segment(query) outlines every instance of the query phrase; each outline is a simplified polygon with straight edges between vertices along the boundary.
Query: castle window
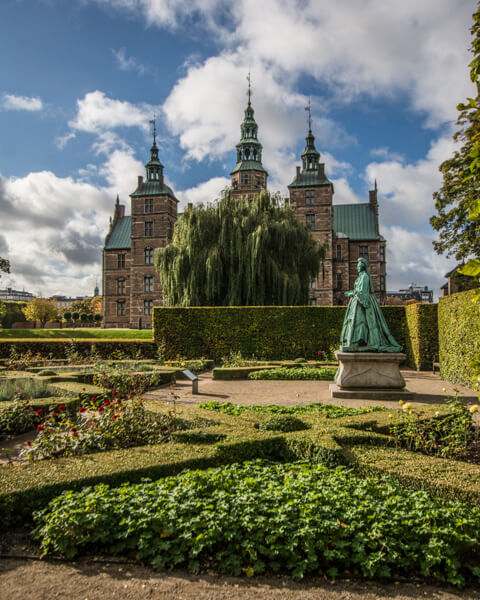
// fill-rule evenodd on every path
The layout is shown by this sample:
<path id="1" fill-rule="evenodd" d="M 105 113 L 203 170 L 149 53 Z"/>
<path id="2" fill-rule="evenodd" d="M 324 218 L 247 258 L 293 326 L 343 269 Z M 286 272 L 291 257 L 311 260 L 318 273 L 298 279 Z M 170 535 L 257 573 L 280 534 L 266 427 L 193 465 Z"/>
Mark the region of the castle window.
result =
<path id="1" fill-rule="evenodd" d="M 379 251 L 379 260 L 382 262 L 386 261 L 385 260 L 385 248 L 384 246 L 380 246 Z"/>
<path id="2" fill-rule="evenodd" d="M 117 310 L 117 316 L 125 316 L 125 302 L 124 300 L 120 300 L 116 302 Z"/>
<path id="3" fill-rule="evenodd" d="M 307 214 L 306 217 L 306 224 L 309 229 L 314 230 L 315 228 L 315 215 L 313 214 Z"/>
<path id="4" fill-rule="evenodd" d="M 310 305 L 314 306 L 318 303 L 317 302 L 316 298 L 312 297 L 314 298 L 310 298 Z"/>
<path id="5" fill-rule="evenodd" d="M 384 275 L 380 275 L 380 291 L 385 291 L 385 277 Z"/>
<path id="6" fill-rule="evenodd" d="M 145 236 L 148 237 L 152 237 L 153 235 L 153 222 L 151 221 L 146 221 L 144 225 L 145 225 Z"/>
<path id="7" fill-rule="evenodd" d="M 310 288 L 312 289 L 316 289 L 316 279 L 314 279 L 311 281 Z"/>
<path id="8" fill-rule="evenodd" d="M 341 290 L 342 288 L 342 272 L 341 274 L 340 272 L 336 274 L 336 288 L 337 290 Z"/>
<path id="9" fill-rule="evenodd" d="M 126 255 L 123 253 L 119 253 L 117 256 L 117 268 L 122 269 L 120 268 L 125 268 L 125 259 Z"/>
<path id="10" fill-rule="evenodd" d="M 242 179 L 242 184 L 247 185 L 248 185 L 249 181 L 249 177 L 248 174 L 243 174 Z"/>
<path id="11" fill-rule="evenodd" d="M 314 205 L 315 203 L 315 191 L 313 190 L 307 190 L 305 193 L 305 203 L 308 205 Z"/>
<path id="12" fill-rule="evenodd" d="M 125 295 L 126 291 L 126 283 L 125 279 L 117 279 L 117 294 L 124 295 Z"/>
<path id="13" fill-rule="evenodd" d="M 152 265 L 153 263 L 153 248 L 145 248 L 144 252 L 145 262 L 146 265 Z"/>
<path id="14" fill-rule="evenodd" d="M 152 198 L 149 198 L 145 199 L 145 213 L 153 213 L 153 200 Z"/>
<path id="15" fill-rule="evenodd" d="M 144 300 L 144 315 L 146 315 L 148 316 L 152 314 L 153 304 L 153 300 Z"/>
<path id="16" fill-rule="evenodd" d="M 337 244 L 336 247 L 336 259 L 339 261 L 343 260 L 342 259 L 342 248 L 340 244 Z"/>
<path id="17" fill-rule="evenodd" d="M 144 291 L 147 292 L 152 292 L 153 290 L 153 276 L 145 276 L 144 279 Z"/>
<path id="18" fill-rule="evenodd" d="M 359 248 L 359 258 L 363 258 L 368 259 L 368 246 L 366 245 L 360 245 Z"/>

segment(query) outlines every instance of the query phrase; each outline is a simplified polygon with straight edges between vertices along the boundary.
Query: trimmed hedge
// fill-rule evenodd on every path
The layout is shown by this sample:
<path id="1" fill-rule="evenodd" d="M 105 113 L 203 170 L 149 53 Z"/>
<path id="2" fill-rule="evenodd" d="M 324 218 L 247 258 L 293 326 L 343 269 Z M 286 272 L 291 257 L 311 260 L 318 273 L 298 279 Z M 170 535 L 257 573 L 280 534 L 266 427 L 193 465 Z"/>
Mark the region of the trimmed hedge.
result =
<path id="1" fill-rule="evenodd" d="M 480 501 L 480 465 L 433 457 L 393 448 L 386 432 L 391 422 L 391 410 L 329 420 L 320 414 L 302 414 L 302 420 L 311 427 L 307 430 L 289 433 L 269 432 L 255 427 L 269 418 L 271 414 L 249 411 L 247 416 L 235 417 L 215 412 L 213 425 L 205 429 L 179 432 L 175 442 L 154 446 L 147 446 L 101 453 L 80 457 L 73 457 L 0 467 L 0 512 L 3 526 L 9 526 L 30 520 L 32 511 L 43 507 L 48 501 L 66 489 L 77 489 L 102 482 L 117 486 L 125 481 L 138 482 L 145 477 L 157 478 L 176 474 L 185 469 L 204 468 L 259 458 L 284 461 L 305 460 L 331 467 L 348 464 L 358 473 L 388 474 L 412 489 L 425 489 L 437 496 L 465 501 L 477 505 Z M 197 408 L 180 407 L 179 416 L 192 420 L 213 415 Z M 445 411 L 445 406 L 425 406 L 425 418 L 434 416 L 436 411 Z M 161 401 L 146 402 L 149 409 L 164 411 L 169 407 Z M 201 439 L 195 440 L 196 431 L 200 434 Z M 182 433 L 187 437 L 181 443 Z"/>
<path id="2" fill-rule="evenodd" d="M 116 352 L 120 352 L 132 358 L 157 358 L 157 346 L 153 341 L 141 339 L 134 340 L 116 339 L 90 339 L 68 340 L 56 340 L 32 338 L 33 339 L 0 339 L 0 358 L 8 358 L 13 347 L 20 355 L 29 351 L 35 355 L 36 353 L 48 358 L 67 358 L 66 350 L 69 342 L 75 341 L 75 349 L 83 356 L 89 356 L 94 352 L 102 358 L 109 359 Z"/>
<path id="3" fill-rule="evenodd" d="M 262 359 L 294 359 L 300 356 L 315 359 L 319 349 L 330 353 L 338 348 L 346 307 L 306 306 L 308 307 L 194 307 L 188 308 L 166 307 L 155 307 L 153 316 L 154 338 L 164 359 L 172 359 L 179 355 L 194 358 L 205 356 L 219 360 L 233 351 L 239 352 L 244 356 L 256 356 Z M 389 306 L 382 308 L 388 324 L 393 335 L 402 346 L 406 346 L 407 330 L 404 306 Z"/>
<path id="4" fill-rule="evenodd" d="M 419 370 L 424 370 L 431 369 L 434 362 L 439 353 L 438 340 L 438 305 L 429 303 L 418 303 L 405 306 L 406 325 L 408 333 L 406 340 L 406 349 L 408 364 Z"/>
<path id="5" fill-rule="evenodd" d="M 438 311 L 439 353 L 442 379 L 471 387 L 474 374 L 470 362 L 480 355 L 480 301 L 471 302 L 476 290 L 472 290 L 445 297 L 440 299 Z"/>

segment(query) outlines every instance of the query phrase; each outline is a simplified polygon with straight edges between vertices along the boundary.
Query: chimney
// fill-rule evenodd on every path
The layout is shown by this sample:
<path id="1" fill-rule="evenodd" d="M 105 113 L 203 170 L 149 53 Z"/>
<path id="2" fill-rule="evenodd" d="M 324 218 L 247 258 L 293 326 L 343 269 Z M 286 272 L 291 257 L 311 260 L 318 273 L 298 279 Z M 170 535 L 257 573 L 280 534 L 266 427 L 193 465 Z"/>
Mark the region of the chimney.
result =
<path id="1" fill-rule="evenodd" d="M 300 168 L 302 167 L 298 166 L 296 168 L 296 175 L 298 181 L 300 178 Z"/>
<path id="2" fill-rule="evenodd" d="M 325 169 L 324 171 L 325 164 L 323 163 L 319 163 L 318 166 L 318 173 L 319 179 L 325 179 Z"/>
<path id="3" fill-rule="evenodd" d="M 143 176 L 139 175 L 138 178 L 138 188 L 140 188 L 142 186 L 143 182 Z"/>

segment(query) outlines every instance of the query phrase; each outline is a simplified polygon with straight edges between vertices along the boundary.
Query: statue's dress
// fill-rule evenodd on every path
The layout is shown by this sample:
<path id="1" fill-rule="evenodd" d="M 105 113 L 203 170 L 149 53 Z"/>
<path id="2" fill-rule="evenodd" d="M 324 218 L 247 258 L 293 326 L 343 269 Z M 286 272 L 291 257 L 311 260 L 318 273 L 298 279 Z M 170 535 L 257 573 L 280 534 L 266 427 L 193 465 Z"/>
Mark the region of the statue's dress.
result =
<path id="1" fill-rule="evenodd" d="M 377 300 L 373 292 L 373 286 L 368 272 L 364 270 L 360 272 L 355 282 L 353 293 L 350 299 L 344 321 L 340 341 L 340 350 L 344 352 L 400 352 L 401 348 L 391 334 Z"/>

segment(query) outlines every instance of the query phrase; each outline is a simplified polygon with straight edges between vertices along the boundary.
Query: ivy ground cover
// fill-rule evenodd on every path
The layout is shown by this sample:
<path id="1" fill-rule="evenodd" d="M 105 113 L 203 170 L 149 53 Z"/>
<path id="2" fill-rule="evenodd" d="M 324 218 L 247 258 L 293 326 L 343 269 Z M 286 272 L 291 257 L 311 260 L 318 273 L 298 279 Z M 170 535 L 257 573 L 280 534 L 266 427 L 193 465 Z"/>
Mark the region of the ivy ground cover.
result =
<path id="1" fill-rule="evenodd" d="M 283 571 L 301 579 L 307 573 L 325 573 L 331 577 L 347 572 L 377 578 L 389 578 L 395 575 L 422 575 L 462 587 L 467 580 L 480 582 L 480 510 L 457 502 L 434 500 L 424 491 L 411 492 L 389 478 L 359 478 L 343 467 L 331 470 L 321 466 L 302 463 L 278 464 L 256 461 L 241 465 L 235 464 L 212 469 L 191 471 L 156 481 L 113 488 L 103 484 L 77 492 L 67 491 L 52 501 L 46 510 L 36 514 L 36 535 L 41 542 L 44 553 L 59 552 L 70 558 L 87 550 L 102 550 L 111 554 L 134 552 L 138 560 L 146 561 L 156 568 L 183 566 L 194 572 L 206 566 L 236 575 Z"/>

